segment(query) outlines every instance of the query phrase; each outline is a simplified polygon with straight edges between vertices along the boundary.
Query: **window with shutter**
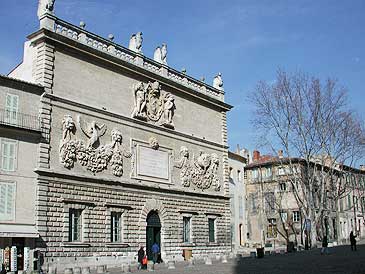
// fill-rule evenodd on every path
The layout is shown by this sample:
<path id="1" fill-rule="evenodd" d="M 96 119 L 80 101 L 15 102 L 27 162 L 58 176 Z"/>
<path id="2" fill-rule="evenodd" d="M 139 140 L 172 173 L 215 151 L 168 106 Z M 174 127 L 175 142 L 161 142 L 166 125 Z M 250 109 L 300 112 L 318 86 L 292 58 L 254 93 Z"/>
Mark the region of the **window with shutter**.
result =
<path id="1" fill-rule="evenodd" d="M 16 187 L 15 183 L 10 183 L 0 182 L 0 221 L 13 221 L 15 218 L 15 205 L 16 191 Z"/>
<path id="2" fill-rule="evenodd" d="M 18 105 L 19 99 L 18 95 L 10 94 L 8 93 L 6 96 L 5 116 L 5 121 L 10 124 L 17 124 L 18 116 Z"/>
<path id="3" fill-rule="evenodd" d="M 12 140 L 5 139 L 1 139 L 1 169 L 4 171 L 14 171 L 16 170 L 17 162 L 17 142 Z"/>

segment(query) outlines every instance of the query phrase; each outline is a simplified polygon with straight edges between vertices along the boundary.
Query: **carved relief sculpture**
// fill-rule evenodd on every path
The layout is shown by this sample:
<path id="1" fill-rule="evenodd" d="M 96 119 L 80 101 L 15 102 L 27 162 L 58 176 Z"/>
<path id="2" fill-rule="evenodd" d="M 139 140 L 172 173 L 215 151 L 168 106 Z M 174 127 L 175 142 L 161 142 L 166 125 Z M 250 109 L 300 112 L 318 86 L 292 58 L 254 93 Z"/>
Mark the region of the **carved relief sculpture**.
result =
<path id="1" fill-rule="evenodd" d="M 142 53 L 142 43 L 143 41 L 142 32 L 137 32 L 137 33 L 132 35 L 129 42 L 129 49 L 137 53 L 143 54 Z"/>
<path id="2" fill-rule="evenodd" d="M 213 82 L 213 87 L 219 90 L 222 90 L 223 92 L 223 84 L 222 75 L 223 74 L 219 73 L 214 77 Z"/>
<path id="3" fill-rule="evenodd" d="M 175 163 L 175 167 L 181 169 L 180 174 L 181 183 L 184 187 L 188 187 L 194 185 L 198 188 L 202 190 L 212 188 L 216 191 L 219 191 L 221 187 L 218 175 L 219 158 L 215 153 L 209 154 L 201 152 L 199 156 L 195 160 L 194 156 L 191 162 L 189 152 L 186 147 L 182 146 L 180 150 L 180 160 Z"/>
<path id="4" fill-rule="evenodd" d="M 169 128 L 174 128 L 173 120 L 174 112 L 176 108 L 174 98 L 171 93 L 167 93 L 161 94 L 161 88 L 160 83 L 156 81 L 152 83 L 148 82 L 146 85 L 141 82 L 133 86 L 134 96 L 134 105 L 132 113 L 132 117 L 138 119 L 152 122 L 158 125 L 162 125 Z"/>
<path id="5" fill-rule="evenodd" d="M 164 42 L 161 47 L 159 46 L 155 49 L 154 54 L 154 61 L 158 62 L 164 65 L 167 65 L 167 46 Z"/>
<path id="6" fill-rule="evenodd" d="M 150 137 L 149 140 L 149 144 L 152 149 L 157 150 L 159 148 L 159 144 L 157 139 L 154 137 Z"/>
<path id="7" fill-rule="evenodd" d="M 106 169 L 110 163 L 112 171 L 115 176 L 123 176 L 123 157 L 130 158 L 132 154 L 127 151 L 122 143 L 122 135 L 120 131 L 116 129 L 111 130 L 111 142 L 105 145 L 100 145 L 100 141 L 99 138 L 104 135 L 107 129 L 106 125 L 97 123 L 93 121 L 89 123 L 82 120 L 80 116 L 78 118 L 78 125 L 88 139 L 86 143 L 82 140 L 74 140 L 72 136 L 74 135 L 76 128 L 72 118 L 70 115 L 65 115 L 62 122 L 63 126 L 63 130 L 62 139 L 60 143 L 60 162 L 65 167 L 71 169 L 77 161 L 88 170 L 94 173 L 100 172 Z"/>

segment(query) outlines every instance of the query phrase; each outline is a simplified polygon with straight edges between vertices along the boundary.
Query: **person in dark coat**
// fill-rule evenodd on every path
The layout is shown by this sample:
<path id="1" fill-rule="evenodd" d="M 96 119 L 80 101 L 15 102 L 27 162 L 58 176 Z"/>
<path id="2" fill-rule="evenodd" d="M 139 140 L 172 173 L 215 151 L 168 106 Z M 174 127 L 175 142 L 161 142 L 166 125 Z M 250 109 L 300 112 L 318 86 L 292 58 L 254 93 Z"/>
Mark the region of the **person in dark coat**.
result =
<path id="1" fill-rule="evenodd" d="M 328 254 L 328 240 L 327 235 L 324 235 L 322 240 L 322 244 L 321 255 L 325 254 L 323 253 Z"/>
<path id="2" fill-rule="evenodd" d="M 138 269 L 142 269 L 143 267 L 143 259 L 145 256 L 145 252 L 143 247 L 142 245 L 138 251 Z"/>
<path id="3" fill-rule="evenodd" d="M 357 250 L 356 245 L 356 235 L 353 234 L 353 231 L 351 231 L 350 234 L 350 239 L 351 249 L 352 251 L 356 251 Z"/>

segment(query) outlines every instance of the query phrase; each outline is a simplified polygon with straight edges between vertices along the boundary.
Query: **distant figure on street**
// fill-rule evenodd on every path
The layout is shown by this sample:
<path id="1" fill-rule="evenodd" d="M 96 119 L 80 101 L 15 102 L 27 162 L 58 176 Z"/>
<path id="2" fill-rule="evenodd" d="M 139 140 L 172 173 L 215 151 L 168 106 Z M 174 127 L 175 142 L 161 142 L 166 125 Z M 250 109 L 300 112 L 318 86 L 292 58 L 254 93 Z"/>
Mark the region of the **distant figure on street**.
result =
<path id="1" fill-rule="evenodd" d="M 159 246 L 156 242 L 153 244 L 151 249 L 152 249 L 153 258 L 153 262 L 155 265 L 158 260 L 158 256 L 160 252 L 160 250 Z"/>
<path id="2" fill-rule="evenodd" d="M 351 249 L 352 251 L 356 251 L 357 250 L 356 245 L 356 235 L 353 234 L 353 231 L 351 231 L 350 234 L 350 239 Z"/>
<path id="3" fill-rule="evenodd" d="M 328 242 L 327 235 L 324 235 L 322 240 L 322 244 L 321 255 L 326 254 L 328 254 Z"/>

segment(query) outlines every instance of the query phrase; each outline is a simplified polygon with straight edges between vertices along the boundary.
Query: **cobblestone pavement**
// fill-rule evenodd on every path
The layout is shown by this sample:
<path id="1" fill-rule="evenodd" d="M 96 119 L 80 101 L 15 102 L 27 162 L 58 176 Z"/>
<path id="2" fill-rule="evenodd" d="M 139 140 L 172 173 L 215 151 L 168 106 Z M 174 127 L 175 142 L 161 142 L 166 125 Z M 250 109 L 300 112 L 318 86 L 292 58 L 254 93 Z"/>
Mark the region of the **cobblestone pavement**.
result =
<path id="1" fill-rule="evenodd" d="M 349 246 L 344 246 L 329 248 L 329 255 L 320 255 L 320 249 L 278 255 L 270 255 L 260 259 L 254 258 L 242 258 L 239 260 L 230 260 L 224 264 L 214 260 L 212 265 L 206 265 L 201 262 L 199 262 L 193 266 L 181 262 L 176 264 L 176 269 L 168 269 L 164 263 L 156 266 L 155 274 L 178 274 L 183 273 L 210 274 L 214 273 L 221 274 L 282 274 L 325 274 L 329 273 L 334 274 L 365 274 L 365 245 L 359 245 L 357 252 L 352 252 Z M 150 271 L 142 270 L 138 271 L 132 268 L 132 273 L 146 273 Z M 110 271 L 111 274 L 117 274 L 118 270 Z"/>

